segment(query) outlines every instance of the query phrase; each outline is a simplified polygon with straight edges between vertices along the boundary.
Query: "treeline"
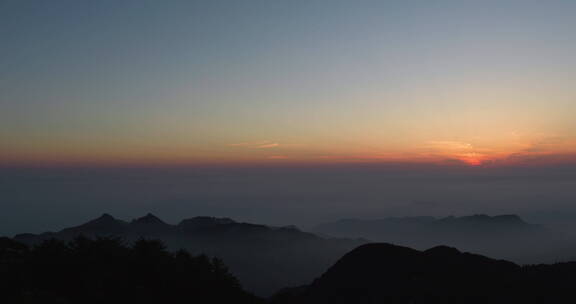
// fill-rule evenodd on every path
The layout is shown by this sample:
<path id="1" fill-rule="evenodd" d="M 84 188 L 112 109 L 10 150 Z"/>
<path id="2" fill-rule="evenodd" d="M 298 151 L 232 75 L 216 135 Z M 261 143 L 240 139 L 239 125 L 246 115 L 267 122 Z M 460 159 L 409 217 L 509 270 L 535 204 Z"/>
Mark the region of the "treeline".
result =
<path id="1" fill-rule="evenodd" d="M 54 239 L 45 241 L 35 246 L 28 246 L 8 238 L 0 238 L 0 303 L 62 303 L 217 303 L 261 303 L 258 298 L 244 291 L 235 277 L 230 273 L 221 260 L 203 255 L 193 256 L 183 249 L 174 253 L 169 252 L 161 241 L 141 239 L 129 245 L 119 238 L 101 238 L 91 239 L 84 237 L 79 237 L 69 242 Z"/>

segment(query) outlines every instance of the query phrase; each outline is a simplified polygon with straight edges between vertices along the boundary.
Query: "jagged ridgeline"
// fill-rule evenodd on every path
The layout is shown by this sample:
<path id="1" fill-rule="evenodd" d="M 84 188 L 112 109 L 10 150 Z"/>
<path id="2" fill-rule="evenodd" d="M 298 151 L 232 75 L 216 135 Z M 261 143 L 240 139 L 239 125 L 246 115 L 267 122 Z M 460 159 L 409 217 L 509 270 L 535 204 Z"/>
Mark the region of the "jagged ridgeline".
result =
<path id="1" fill-rule="evenodd" d="M 275 227 L 246 223 L 240 223 L 227 218 L 197 217 L 182 220 L 177 226 L 169 224 L 152 214 L 129 221 L 118 220 L 107 213 L 98 218 L 81 225 L 64 229 L 58 232 L 50 232 L 39 234 L 22 234 L 15 236 L 15 239 L 27 244 L 35 244 L 48 239 L 73 240 L 76 236 L 97 237 L 119 237 L 129 242 L 143 238 L 163 240 L 170 250 L 186 249 L 193 254 L 204 254 L 221 258 L 246 289 L 261 295 L 270 295 L 282 287 L 306 284 L 318 276 L 344 254 L 367 241 L 359 239 L 325 238 L 301 231 L 294 227 Z"/>
<path id="2" fill-rule="evenodd" d="M 194 256 L 183 250 L 172 253 L 167 250 L 161 241 L 144 239 L 128 244 L 117 238 L 95 238 L 78 237 L 69 242 L 53 239 L 43 241 L 33 246 L 28 246 L 8 238 L 0 238 L 0 298 L 3 303 L 143 303 L 179 303 L 183 301 L 193 303 L 236 303 L 253 304 L 263 302 L 258 298 L 244 291 L 238 281 L 228 270 L 220 260 L 202 255 Z"/>

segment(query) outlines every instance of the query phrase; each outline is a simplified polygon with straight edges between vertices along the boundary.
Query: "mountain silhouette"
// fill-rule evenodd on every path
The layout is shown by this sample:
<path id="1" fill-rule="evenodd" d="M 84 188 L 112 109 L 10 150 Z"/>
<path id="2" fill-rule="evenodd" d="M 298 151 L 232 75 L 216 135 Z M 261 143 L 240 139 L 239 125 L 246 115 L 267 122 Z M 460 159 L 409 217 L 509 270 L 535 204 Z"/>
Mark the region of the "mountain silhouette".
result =
<path id="1" fill-rule="evenodd" d="M 127 229 L 127 223 L 123 221 L 115 219 L 115 218 L 108 214 L 104 214 L 98 218 L 97 218 L 79 226 L 62 230 L 61 233 L 64 234 L 74 234 L 78 231 L 82 231 L 82 233 L 87 234 L 114 234 L 121 233 Z"/>
<path id="2" fill-rule="evenodd" d="M 336 263 L 310 285 L 283 290 L 272 298 L 272 303 L 278 304 L 299 303 L 486 303 L 548 303 L 553 299 L 563 299 L 576 300 L 572 286 L 576 272 L 576 263 L 561 263 L 549 265 L 540 265 L 520 266 L 509 261 L 493 259 L 480 255 L 463 252 L 449 246 L 439 246 L 423 251 L 385 243 L 374 243 L 360 246 L 345 255 Z"/>
<path id="3" fill-rule="evenodd" d="M 139 219 L 135 219 L 130 223 L 136 225 L 140 224 L 145 225 L 164 225 L 169 226 L 166 223 L 156 216 L 150 213 L 149 212 L 146 216 L 138 218 Z"/>
<path id="4" fill-rule="evenodd" d="M 269 302 L 273 304 L 311 303 L 320 304 L 359 303 L 547 303 L 563 298 L 570 302 L 576 300 L 573 290 L 576 276 L 576 262 L 522 266 L 512 262 L 463 251 L 451 246 L 442 245 L 423 250 L 386 243 L 368 243 L 364 240 L 323 238 L 292 227 L 279 227 L 237 222 L 231 219 L 202 216 L 182 220 L 178 225 L 172 225 L 151 214 L 127 222 L 106 214 L 83 224 L 52 233 L 18 235 L 14 239 L 0 238 L 0 285 L 13 302 L 71 303 L 76 302 L 88 303 L 105 301 L 115 303 L 137 301 L 143 303 L 163 301 L 165 296 L 175 298 L 194 285 L 199 296 L 194 300 L 207 303 L 232 302 L 256 303 L 260 300 L 242 291 L 239 284 L 262 295 L 274 295 Z M 409 218 L 408 222 L 463 223 L 467 225 L 531 226 L 515 216 L 494 217 L 473 216 L 464 218 L 450 217 L 441 219 Z M 211 301 L 208 294 L 224 292 L 220 300 Z M 150 239 L 153 234 L 159 236 L 173 253 L 167 250 L 162 242 Z M 192 272 L 204 269 L 195 274 L 179 271 L 182 266 Z M 204 254 L 218 258 L 211 262 Z M 177 249 L 189 248 L 190 254 Z M 151 290 L 140 290 L 144 285 Z M 210 276 L 211 283 L 203 281 Z M 230 273 L 223 265 L 229 265 Z"/>
<path id="5" fill-rule="evenodd" d="M 272 227 L 264 225 L 237 222 L 231 219 L 200 216 L 182 220 L 178 225 L 170 225 L 151 213 L 128 222 L 105 214 L 84 224 L 64 229 L 58 232 L 51 232 L 39 234 L 17 234 L 14 239 L 30 245 L 37 244 L 50 239 L 70 241 L 79 236 L 94 238 L 101 237 L 119 237 L 129 242 L 142 238 L 163 240 L 171 250 L 185 249 L 194 254 L 205 254 L 221 258 L 229 266 L 232 273 L 237 276 L 247 289 L 261 295 L 269 295 L 284 287 L 305 284 L 320 274 L 345 253 L 368 241 L 357 239 L 333 238 L 325 238 L 301 231 L 295 227 Z"/>
<path id="6" fill-rule="evenodd" d="M 481 215 L 472 215 L 459 217 L 451 216 L 440 218 L 428 216 L 387 218 L 371 220 L 351 219 L 346 219 L 319 225 L 312 230 L 318 234 L 342 237 L 359 237 L 382 242 L 387 242 L 412 247 L 421 250 L 440 245 L 448 245 L 469 251 L 500 258 L 507 259 L 520 263 L 534 263 L 551 262 L 570 257 L 576 255 L 576 244 L 563 238 L 560 234 L 554 233 L 539 225 L 528 223 L 516 215 L 499 215 L 495 216 Z"/>

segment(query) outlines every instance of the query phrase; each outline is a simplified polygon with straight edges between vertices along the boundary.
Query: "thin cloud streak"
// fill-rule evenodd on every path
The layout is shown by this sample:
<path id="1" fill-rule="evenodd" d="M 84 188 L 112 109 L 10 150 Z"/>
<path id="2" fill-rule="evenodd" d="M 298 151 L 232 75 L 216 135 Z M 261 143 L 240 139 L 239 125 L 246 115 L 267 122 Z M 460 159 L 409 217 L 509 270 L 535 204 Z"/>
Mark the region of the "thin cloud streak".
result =
<path id="1" fill-rule="evenodd" d="M 238 143 L 228 144 L 228 146 L 235 147 L 242 147 L 254 149 L 266 149 L 275 148 L 280 146 L 280 144 L 275 142 L 269 141 L 260 141 L 256 142 L 244 142 Z"/>

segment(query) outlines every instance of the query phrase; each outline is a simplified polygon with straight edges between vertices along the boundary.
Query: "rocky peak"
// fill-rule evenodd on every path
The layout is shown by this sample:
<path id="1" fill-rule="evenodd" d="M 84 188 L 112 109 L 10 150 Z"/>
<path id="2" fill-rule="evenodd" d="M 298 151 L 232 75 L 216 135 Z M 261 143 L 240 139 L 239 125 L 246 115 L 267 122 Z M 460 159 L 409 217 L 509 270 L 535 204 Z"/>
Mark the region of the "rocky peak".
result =
<path id="1" fill-rule="evenodd" d="M 156 216 L 150 213 L 148 213 L 148 214 L 142 217 L 135 219 L 130 223 L 135 224 L 144 224 L 148 225 L 152 224 L 161 225 L 167 225 L 166 223 Z"/>
<path id="2" fill-rule="evenodd" d="M 97 220 L 104 221 L 110 221 L 115 220 L 115 218 L 109 214 L 107 213 L 105 213 L 101 215 Z"/>
<path id="3" fill-rule="evenodd" d="M 91 225 L 89 226 L 96 225 L 105 225 L 114 224 L 118 222 L 118 220 L 114 218 L 114 217 L 107 213 L 104 213 L 99 217 L 95 219 L 90 221 L 83 225 Z"/>

